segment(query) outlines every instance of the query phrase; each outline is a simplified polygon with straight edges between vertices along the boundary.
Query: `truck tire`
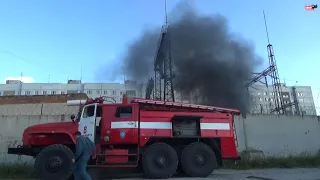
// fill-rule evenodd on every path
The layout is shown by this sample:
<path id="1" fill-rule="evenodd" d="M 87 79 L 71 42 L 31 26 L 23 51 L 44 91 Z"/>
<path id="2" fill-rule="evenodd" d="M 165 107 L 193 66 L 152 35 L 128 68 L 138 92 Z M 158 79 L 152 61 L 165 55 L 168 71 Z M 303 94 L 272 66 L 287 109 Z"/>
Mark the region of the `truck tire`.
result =
<path id="1" fill-rule="evenodd" d="M 169 145 L 165 143 L 155 143 L 151 145 L 145 150 L 145 151 L 142 156 L 142 165 L 144 172 L 145 176 L 152 179 L 164 179 L 169 178 L 175 174 L 178 164 L 178 157 L 176 151 Z"/>
<path id="2" fill-rule="evenodd" d="M 72 160 L 74 156 L 72 151 L 67 147 L 63 145 L 57 144 L 53 145 L 51 145 L 45 148 L 37 155 L 34 166 L 35 168 L 36 173 L 39 179 L 44 180 L 67 180 L 71 177 L 73 169 L 73 165 Z"/>
<path id="3" fill-rule="evenodd" d="M 191 144 L 184 148 L 181 154 L 181 164 L 184 171 L 188 176 L 195 177 L 206 177 L 210 175 L 217 166 L 217 159 L 215 154 L 212 148 L 205 144 L 200 142 L 196 142 Z"/>
<path id="4" fill-rule="evenodd" d="M 74 176 L 72 175 L 66 180 L 74 180 Z"/>

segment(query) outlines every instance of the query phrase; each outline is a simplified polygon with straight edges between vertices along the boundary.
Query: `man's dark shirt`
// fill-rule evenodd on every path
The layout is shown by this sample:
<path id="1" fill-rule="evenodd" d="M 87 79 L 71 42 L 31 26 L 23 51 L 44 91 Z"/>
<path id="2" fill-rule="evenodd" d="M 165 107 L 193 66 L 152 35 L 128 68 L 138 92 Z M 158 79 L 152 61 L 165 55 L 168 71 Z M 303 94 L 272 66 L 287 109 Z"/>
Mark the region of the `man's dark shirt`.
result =
<path id="1" fill-rule="evenodd" d="M 77 139 L 76 146 L 76 152 L 74 156 L 74 157 L 76 161 L 83 160 L 89 160 L 90 158 L 91 153 L 93 153 L 94 156 L 96 152 L 96 148 L 95 145 L 89 138 L 82 136 L 81 136 Z"/>

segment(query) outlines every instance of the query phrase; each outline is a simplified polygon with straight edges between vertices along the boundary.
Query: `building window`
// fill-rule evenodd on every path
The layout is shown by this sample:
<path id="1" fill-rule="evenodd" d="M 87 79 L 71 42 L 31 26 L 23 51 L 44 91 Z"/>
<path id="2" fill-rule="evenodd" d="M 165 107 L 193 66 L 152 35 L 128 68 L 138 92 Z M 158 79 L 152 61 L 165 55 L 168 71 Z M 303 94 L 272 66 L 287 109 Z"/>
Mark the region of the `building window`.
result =
<path id="1" fill-rule="evenodd" d="M 0 92 L 0 97 L 2 94 L 0 90 Z"/>
<path id="2" fill-rule="evenodd" d="M 99 94 L 100 94 L 100 90 L 97 90 L 96 93 Z"/>
<path id="3" fill-rule="evenodd" d="M 108 94 L 108 91 L 104 90 L 106 91 L 103 91 L 103 94 L 106 95 Z"/>
<path id="4" fill-rule="evenodd" d="M 111 92 L 114 94 L 112 95 L 116 95 L 116 91 Z"/>
<path id="5" fill-rule="evenodd" d="M 288 98 L 290 96 L 287 95 L 283 95 L 283 98 Z"/>
<path id="6" fill-rule="evenodd" d="M 30 91 L 25 91 L 25 95 L 30 95 L 31 94 Z"/>
<path id="7" fill-rule="evenodd" d="M 122 102 L 122 100 L 124 99 L 120 98 L 120 102 Z"/>
<path id="8" fill-rule="evenodd" d="M 61 91 L 61 94 L 65 94 L 65 92 L 63 91 Z"/>
<path id="9" fill-rule="evenodd" d="M 120 95 L 123 95 L 123 93 L 124 92 L 120 91 Z"/>
<path id="10" fill-rule="evenodd" d="M 89 90 L 88 89 L 87 94 L 92 94 L 92 92 L 93 91 Z"/>
<path id="11" fill-rule="evenodd" d="M 48 93 L 45 91 L 43 91 L 43 95 L 46 95 Z"/>
<path id="12" fill-rule="evenodd" d="M 267 92 L 264 92 L 265 97 L 267 94 Z"/>
<path id="13" fill-rule="evenodd" d="M 304 102 L 304 99 L 299 99 L 299 102 Z"/>
<path id="14" fill-rule="evenodd" d="M 260 101 L 262 101 L 262 98 L 259 98 Z"/>
<path id="15" fill-rule="evenodd" d="M 260 91 L 259 93 L 258 91 L 257 95 L 261 95 Z"/>
<path id="16" fill-rule="evenodd" d="M 54 91 L 50 92 L 54 95 L 56 94 L 56 91 Z"/>
<path id="17" fill-rule="evenodd" d="M 35 95 L 39 95 L 39 91 L 35 91 Z"/>
<path id="18" fill-rule="evenodd" d="M 268 100 L 269 102 L 269 98 L 265 98 L 266 103 Z"/>
<path id="19" fill-rule="evenodd" d="M 303 95 L 303 93 L 298 93 L 297 92 L 298 96 L 302 97 Z"/>

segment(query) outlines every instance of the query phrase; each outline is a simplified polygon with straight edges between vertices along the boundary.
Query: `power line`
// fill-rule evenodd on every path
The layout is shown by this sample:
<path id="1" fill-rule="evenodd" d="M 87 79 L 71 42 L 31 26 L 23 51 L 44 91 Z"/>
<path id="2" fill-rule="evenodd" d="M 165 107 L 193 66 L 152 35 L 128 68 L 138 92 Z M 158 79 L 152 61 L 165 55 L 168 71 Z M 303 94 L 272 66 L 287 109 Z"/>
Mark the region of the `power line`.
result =
<path id="1" fill-rule="evenodd" d="M 17 53 L 10 52 L 12 51 L 4 50 L 0 50 L 0 54 L 7 54 L 19 60 L 24 63 L 30 64 L 36 68 L 40 70 L 42 70 L 46 69 L 46 71 L 52 69 L 52 67 L 50 67 L 47 65 L 45 65 L 41 63 L 40 64 L 38 60 L 35 64 L 35 62 L 31 60 L 16 54 Z M 67 77 L 68 75 L 69 74 L 65 74 L 65 71 L 61 71 L 61 69 L 60 68 L 56 68 L 55 70 L 54 68 L 54 73 L 59 74 L 61 74 Z M 60 73 L 55 73 L 58 71 Z M 81 77 L 82 79 L 82 74 Z"/>

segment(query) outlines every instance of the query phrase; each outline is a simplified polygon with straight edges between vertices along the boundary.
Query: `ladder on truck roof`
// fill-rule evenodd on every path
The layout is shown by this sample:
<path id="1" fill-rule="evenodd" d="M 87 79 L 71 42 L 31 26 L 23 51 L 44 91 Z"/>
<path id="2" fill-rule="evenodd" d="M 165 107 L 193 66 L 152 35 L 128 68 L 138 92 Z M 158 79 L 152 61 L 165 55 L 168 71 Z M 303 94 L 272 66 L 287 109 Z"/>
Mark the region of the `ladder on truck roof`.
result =
<path id="1" fill-rule="evenodd" d="M 215 111 L 225 113 L 231 113 L 236 115 L 240 115 L 240 110 L 237 109 L 227 108 L 212 106 L 201 105 L 193 104 L 178 102 L 163 101 L 159 100 L 154 100 L 139 98 L 134 98 L 131 102 L 135 103 L 144 104 L 162 105 L 166 106 L 181 107 L 191 108 L 195 109 L 199 109 Z"/>

